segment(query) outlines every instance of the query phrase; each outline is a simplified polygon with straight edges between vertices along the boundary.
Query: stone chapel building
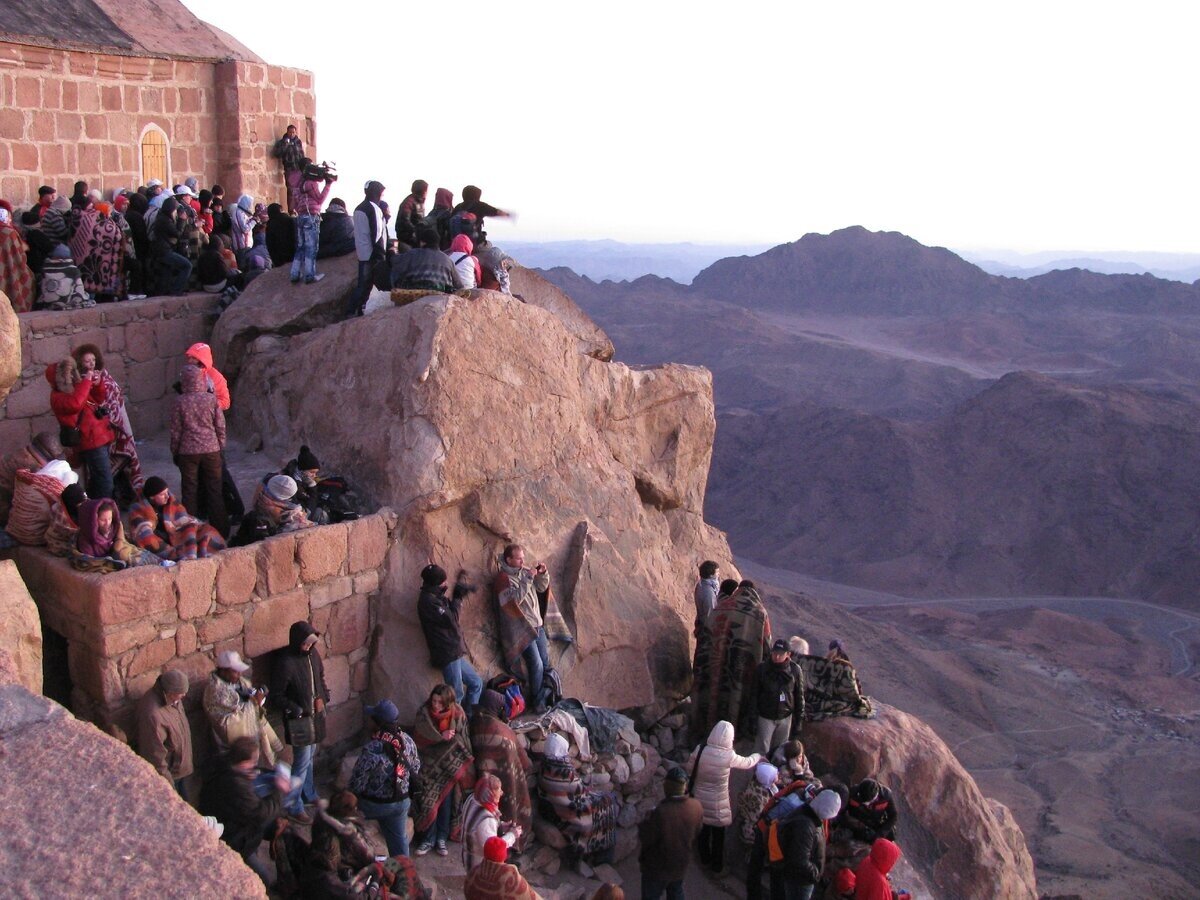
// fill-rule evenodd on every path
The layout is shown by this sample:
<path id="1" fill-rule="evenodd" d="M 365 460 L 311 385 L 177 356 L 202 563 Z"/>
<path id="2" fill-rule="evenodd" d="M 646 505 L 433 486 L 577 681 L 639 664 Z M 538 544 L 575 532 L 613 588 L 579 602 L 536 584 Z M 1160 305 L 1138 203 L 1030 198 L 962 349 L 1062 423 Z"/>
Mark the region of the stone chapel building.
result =
<path id="1" fill-rule="evenodd" d="M 307 149 L 315 156 L 316 127 L 313 73 L 270 65 L 234 38 L 197 18 L 179 0 L 3 0 L 0 4 L 0 195 L 19 209 L 36 203 L 38 186 L 48 184 L 67 196 L 78 179 L 110 196 L 114 189 L 135 187 L 155 177 L 170 186 L 194 175 L 204 187 L 220 183 L 230 198 L 247 191 L 262 200 L 285 196 L 281 168 L 269 151 L 289 123 L 296 125 Z"/>

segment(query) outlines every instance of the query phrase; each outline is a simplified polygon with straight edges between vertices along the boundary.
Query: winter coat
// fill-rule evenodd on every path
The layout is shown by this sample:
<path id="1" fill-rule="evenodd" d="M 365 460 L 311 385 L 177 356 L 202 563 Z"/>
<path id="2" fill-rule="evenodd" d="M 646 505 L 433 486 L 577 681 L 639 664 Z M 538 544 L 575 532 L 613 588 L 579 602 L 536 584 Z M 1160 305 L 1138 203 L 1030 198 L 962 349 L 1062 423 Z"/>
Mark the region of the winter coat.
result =
<path id="1" fill-rule="evenodd" d="M 155 684 L 143 696 L 137 705 L 136 718 L 138 733 L 138 753 L 152 764 L 157 771 L 169 780 L 174 781 L 184 778 L 193 773 L 193 759 L 190 726 L 182 705 L 168 705 L 160 685 Z"/>
<path id="2" fill-rule="evenodd" d="M 691 792 L 702 804 L 704 811 L 703 824 L 711 826 L 721 827 L 730 825 L 733 820 L 733 812 L 729 794 L 730 769 L 751 769 L 763 759 L 757 752 L 748 757 L 741 756 L 733 751 L 734 726 L 726 721 L 720 721 L 713 728 L 705 745 L 694 750 L 686 764 L 686 770 L 690 773 L 695 768 L 696 773 Z"/>
<path id="3" fill-rule="evenodd" d="M 263 838 L 264 830 L 269 823 L 281 814 L 281 799 L 276 791 L 262 799 L 254 791 L 253 777 L 220 760 L 211 775 L 205 779 L 197 805 L 201 814 L 214 816 L 224 827 L 222 838 L 230 847 L 245 858 L 257 849 Z"/>
<path id="4" fill-rule="evenodd" d="M 869 854 L 859 865 L 856 872 L 855 900 L 892 900 L 892 889 L 887 876 L 901 856 L 900 848 L 890 840 L 880 838 L 873 843 Z"/>
<path id="5" fill-rule="evenodd" d="M 772 870 L 782 872 L 788 880 L 800 885 L 815 885 L 819 881 L 824 865 L 826 838 L 823 824 L 812 809 L 806 804 L 779 825 L 781 848 L 783 852 L 783 860 L 769 864 Z"/>
<path id="6" fill-rule="evenodd" d="M 315 699 L 320 698 L 325 704 L 330 701 L 330 693 L 325 680 L 322 661 L 315 647 L 308 654 L 300 648 L 309 635 L 315 633 L 307 622 L 297 622 L 292 625 L 289 636 L 289 646 L 280 651 L 274 665 L 274 682 L 269 698 L 270 702 L 283 712 L 285 720 L 316 716 L 316 739 L 319 744 L 324 738 L 324 715 L 315 715 Z"/>
<path id="7" fill-rule="evenodd" d="M 501 836 L 510 848 L 516 843 L 515 832 L 509 831 L 503 835 L 499 835 L 500 820 L 496 812 L 480 803 L 472 794 L 464 803 L 461 811 L 463 830 L 462 855 L 465 869 L 469 872 L 484 860 L 484 845 L 490 837 Z"/>
<path id="8" fill-rule="evenodd" d="M 549 572 L 538 574 L 527 568 L 515 568 L 508 565 L 501 556 L 498 563 L 499 571 L 493 583 L 494 592 L 502 614 L 523 617 L 530 627 L 537 629 L 543 625 L 538 596 L 549 588 Z"/>
<path id="9" fill-rule="evenodd" d="M 309 527 L 314 524 L 308 517 L 303 506 L 297 502 L 295 497 L 290 500 L 285 500 L 275 497 L 268 488 L 268 483 L 273 476 L 268 474 L 258 485 L 253 501 L 254 512 L 269 524 L 273 534 L 294 531 Z"/>
<path id="10" fill-rule="evenodd" d="M 639 860 L 643 874 L 657 881 L 669 883 L 683 879 L 689 864 L 693 845 L 702 827 L 703 805 L 693 797 L 666 797 L 639 827 L 640 849 Z"/>
<path id="11" fill-rule="evenodd" d="M 257 701 L 253 699 L 244 699 L 239 690 L 248 691 L 254 687 L 247 678 L 241 677 L 237 683 L 231 683 L 222 678 L 216 670 L 209 675 L 203 697 L 203 707 L 211 727 L 215 742 L 219 750 L 225 750 L 239 737 L 252 737 L 258 742 L 260 753 L 260 768 L 274 765 L 278 751 L 282 749 L 282 745 Z"/>
<path id="12" fill-rule="evenodd" d="M 848 826 L 860 840 L 870 842 L 879 837 L 891 838 L 895 833 L 898 817 L 895 801 L 889 788 L 879 784 L 879 793 L 873 802 L 866 804 L 858 797 L 858 784 L 855 789 L 851 791 L 845 814 Z"/>
<path id="13" fill-rule="evenodd" d="M 719 583 L 716 577 L 699 579 L 694 591 L 694 600 L 696 609 L 695 630 L 698 637 L 700 627 L 705 627 L 709 616 L 716 605 L 717 596 L 719 591 Z"/>
<path id="14" fill-rule="evenodd" d="M 790 738 L 795 739 L 800 732 L 804 713 L 804 700 L 805 682 L 803 672 L 790 658 L 781 666 L 769 659 L 759 664 L 755 676 L 754 700 L 756 716 L 774 721 L 779 721 L 792 716 Z"/>
<path id="15" fill-rule="evenodd" d="M 225 419 L 215 395 L 208 391 L 205 369 L 187 364 L 181 374 L 182 393 L 175 400 L 170 425 L 170 447 L 173 456 L 190 456 L 220 452 L 225 445 L 226 433 Z"/>
<path id="16" fill-rule="evenodd" d="M 190 346 L 185 352 L 185 355 L 200 362 L 206 375 L 209 388 L 215 395 L 219 406 L 222 411 L 228 410 L 231 405 L 231 398 L 226 379 L 214 365 L 211 347 L 207 343 L 198 342 Z"/>
<path id="17" fill-rule="evenodd" d="M 85 451 L 108 445 L 115 439 L 107 415 L 97 415 L 97 411 L 105 402 L 107 391 L 102 381 L 86 379 L 72 380 L 78 375 L 73 362 L 69 367 L 65 361 L 47 366 L 45 376 L 51 387 L 50 406 L 61 426 L 80 428 L 82 438 L 77 450 Z"/>
<path id="18" fill-rule="evenodd" d="M 444 586 L 422 588 L 417 605 L 418 615 L 430 653 L 430 665 L 441 670 L 450 663 L 465 655 L 467 651 L 458 619 L 466 592 L 456 586 L 451 599 L 446 599 Z"/>

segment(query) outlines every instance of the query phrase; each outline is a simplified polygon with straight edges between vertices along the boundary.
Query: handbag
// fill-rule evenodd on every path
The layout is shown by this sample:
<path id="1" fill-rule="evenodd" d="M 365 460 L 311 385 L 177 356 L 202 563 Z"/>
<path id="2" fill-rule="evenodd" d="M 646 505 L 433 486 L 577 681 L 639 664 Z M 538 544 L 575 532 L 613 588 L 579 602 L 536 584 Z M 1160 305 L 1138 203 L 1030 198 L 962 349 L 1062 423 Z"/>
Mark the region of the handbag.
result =
<path id="1" fill-rule="evenodd" d="M 305 716 L 300 718 L 287 718 L 284 722 L 286 743 L 294 747 L 301 746 L 308 746 L 318 743 L 315 716 Z"/>
<path id="2" fill-rule="evenodd" d="M 82 441 L 82 434 L 80 426 L 85 409 L 81 409 L 74 426 L 60 425 L 60 433 L 59 437 L 60 443 L 64 448 L 71 447 L 76 447 L 80 445 Z"/>
<path id="3" fill-rule="evenodd" d="M 708 746 L 705 744 L 699 747 L 696 759 L 694 763 L 688 783 L 688 789 L 687 794 L 690 798 L 694 796 L 695 785 L 698 769 L 704 750 Z"/>

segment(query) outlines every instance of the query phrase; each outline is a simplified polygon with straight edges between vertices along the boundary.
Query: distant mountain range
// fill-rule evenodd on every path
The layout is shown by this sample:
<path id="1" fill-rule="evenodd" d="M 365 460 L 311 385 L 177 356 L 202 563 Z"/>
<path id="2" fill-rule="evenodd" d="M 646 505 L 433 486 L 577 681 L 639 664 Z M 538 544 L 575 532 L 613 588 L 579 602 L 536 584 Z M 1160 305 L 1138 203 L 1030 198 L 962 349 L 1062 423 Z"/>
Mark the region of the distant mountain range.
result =
<path id="1" fill-rule="evenodd" d="M 1200 475 L 1192 472 L 1200 447 L 1200 287 L 1145 275 L 1099 274 L 1075 268 L 1022 279 L 993 275 L 944 248 L 929 248 L 901 234 L 852 229 L 810 236 L 751 257 L 719 260 L 697 274 L 691 286 L 652 276 L 602 284 L 562 268 L 545 272 L 607 330 L 624 362 L 680 361 L 712 369 L 719 422 L 706 511 L 726 531 L 736 552 L 755 561 L 860 586 L 914 594 L 1107 594 L 1135 596 L 1195 607 L 1200 565 Z"/>
<path id="2" fill-rule="evenodd" d="M 631 281 L 646 275 L 668 278 L 681 284 L 689 284 L 700 271 L 719 260 L 731 257 L 757 255 L 771 246 L 766 244 L 624 243 L 612 240 L 580 240 L 549 242 L 504 242 L 504 248 L 528 267 L 544 269 L 564 267 L 595 281 Z M 1026 254 L 1002 250 L 955 251 L 961 258 L 973 263 L 988 274 L 1022 278 L 1029 278 L 1056 270 L 1083 269 L 1099 274 L 1150 274 L 1159 278 L 1190 283 L 1200 278 L 1200 254 L 1177 254 L 1142 252 L 1101 253 L 1073 251 L 1054 251 Z"/>

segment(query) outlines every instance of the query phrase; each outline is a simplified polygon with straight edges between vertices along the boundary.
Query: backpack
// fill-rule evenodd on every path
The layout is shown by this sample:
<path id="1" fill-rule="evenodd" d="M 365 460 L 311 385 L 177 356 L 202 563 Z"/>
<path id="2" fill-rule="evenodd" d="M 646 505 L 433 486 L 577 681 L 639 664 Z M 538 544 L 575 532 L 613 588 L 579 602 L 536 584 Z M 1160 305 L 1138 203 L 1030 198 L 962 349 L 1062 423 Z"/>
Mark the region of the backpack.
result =
<path id="1" fill-rule="evenodd" d="M 562 700 L 563 694 L 561 678 L 557 670 L 551 667 L 547 667 L 544 671 L 543 680 L 543 701 L 546 707 L 552 707 Z"/>
<path id="2" fill-rule="evenodd" d="M 360 797 L 382 803 L 394 802 L 395 796 L 396 764 L 389 746 L 380 740 L 372 740 L 363 749 L 356 762 L 347 786 L 349 791 Z"/>
<path id="3" fill-rule="evenodd" d="M 520 680 L 509 674 L 502 674 L 494 677 L 487 683 L 487 688 L 503 695 L 505 699 L 506 716 L 510 719 L 519 716 L 525 711 L 526 705 L 521 688 Z"/>
<path id="4" fill-rule="evenodd" d="M 473 213 L 465 212 L 459 212 L 452 215 L 449 220 L 449 232 L 451 239 L 461 234 L 465 234 L 476 245 L 479 241 L 480 236 L 478 219 Z"/>

